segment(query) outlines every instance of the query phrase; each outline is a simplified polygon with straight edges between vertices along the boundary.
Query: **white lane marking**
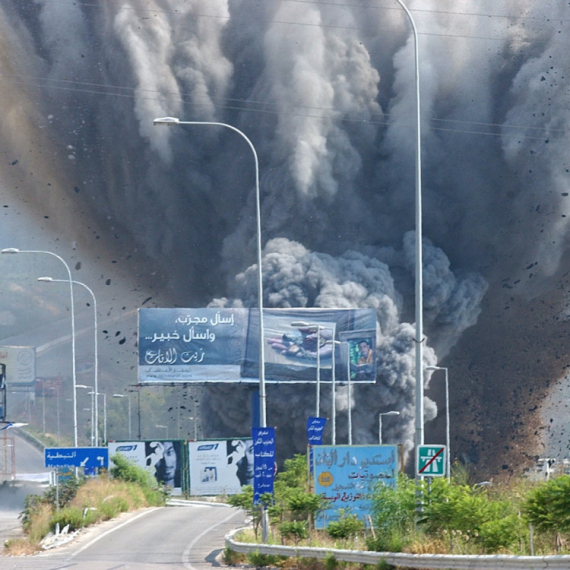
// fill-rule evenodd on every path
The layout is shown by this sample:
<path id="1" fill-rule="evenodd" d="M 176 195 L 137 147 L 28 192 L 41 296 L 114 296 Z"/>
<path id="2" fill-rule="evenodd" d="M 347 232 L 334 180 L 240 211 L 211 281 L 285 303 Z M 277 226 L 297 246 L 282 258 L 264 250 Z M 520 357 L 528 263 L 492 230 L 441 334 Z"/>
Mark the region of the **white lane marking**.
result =
<path id="1" fill-rule="evenodd" d="M 241 512 L 238 510 L 236 510 L 221 521 L 206 529 L 202 533 L 196 537 L 189 543 L 184 552 L 182 556 L 182 562 L 185 568 L 189 570 L 196 570 L 196 568 L 190 564 L 189 559 L 190 553 L 194 545 L 206 534 L 222 524 L 226 522 Z"/>
<path id="2" fill-rule="evenodd" d="M 73 558 L 88 548 L 101 539 L 113 532 L 140 518 L 162 507 L 155 507 L 145 511 L 144 511 L 117 526 L 106 531 L 99 536 L 95 538 L 89 542 L 77 551 L 70 555 L 70 558 Z"/>

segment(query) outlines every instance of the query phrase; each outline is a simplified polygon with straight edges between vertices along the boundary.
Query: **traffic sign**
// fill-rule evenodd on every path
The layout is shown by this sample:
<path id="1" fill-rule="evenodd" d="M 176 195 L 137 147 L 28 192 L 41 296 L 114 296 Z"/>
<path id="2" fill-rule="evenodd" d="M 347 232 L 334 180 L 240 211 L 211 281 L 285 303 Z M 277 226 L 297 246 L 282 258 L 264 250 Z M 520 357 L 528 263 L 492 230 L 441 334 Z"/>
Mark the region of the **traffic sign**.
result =
<path id="1" fill-rule="evenodd" d="M 445 476 L 446 456 L 446 446 L 440 445 L 419 445 L 417 448 L 417 476 L 441 477 Z"/>
<path id="2" fill-rule="evenodd" d="M 108 448 L 100 447 L 72 448 L 46 448 L 44 453 L 45 463 L 45 467 L 74 466 L 74 467 L 105 468 L 108 466 Z"/>

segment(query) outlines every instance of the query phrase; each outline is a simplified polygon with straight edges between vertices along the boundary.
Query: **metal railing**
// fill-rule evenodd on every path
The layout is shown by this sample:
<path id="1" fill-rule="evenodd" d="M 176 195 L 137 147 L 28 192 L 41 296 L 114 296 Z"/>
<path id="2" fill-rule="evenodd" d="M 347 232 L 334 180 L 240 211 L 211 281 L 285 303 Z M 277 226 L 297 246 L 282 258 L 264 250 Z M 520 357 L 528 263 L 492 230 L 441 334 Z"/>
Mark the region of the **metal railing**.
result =
<path id="1" fill-rule="evenodd" d="M 324 559 L 328 556 L 334 556 L 335 560 L 371 565 L 383 562 L 402 568 L 435 569 L 462 570 L 460 569 L 480 570 L 515 569 L 534 570 L 555 569 L 566 570 L 570 569 L 570 555 L 530 556 L 502 555 L 462 555 L 440 554 L 419 554 L 361 551 L 299 546 L 286 546 L 238 542 L 233 538 L 238 532 L 245 529 L 236 529 L 226 535 L 225 540 L 226 547 L 238 553 L 248 553 L 257 552 L 261 554 L 282 556 Z"/>

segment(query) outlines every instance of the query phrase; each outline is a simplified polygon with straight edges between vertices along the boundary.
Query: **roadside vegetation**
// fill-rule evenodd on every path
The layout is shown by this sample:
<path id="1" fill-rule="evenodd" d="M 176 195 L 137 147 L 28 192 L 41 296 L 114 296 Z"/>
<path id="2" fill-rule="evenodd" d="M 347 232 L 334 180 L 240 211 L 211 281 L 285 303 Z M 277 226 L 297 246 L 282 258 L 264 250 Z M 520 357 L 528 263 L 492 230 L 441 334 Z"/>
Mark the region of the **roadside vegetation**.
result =
<path id="1" fill-rule="evenodd" d="M 444 477 L 420 483 L 422 505 L 417 504 L 418 490 L 415 480 L 401 475 L 396 488 L 380 485 L 374 489 L 372 514 L 366 525 L 345 508 L 338 521 L 331 522 L 325 530 L 314 530 L 314 519 L 322 507 L 321 498 L 310 492 L 306 458 L 303 454 L 285 462 L 285 470 L 276 476 L 274 496 L 262 496 L 270 523 L 269 543 L 347 549 L 424 554 L 488 554 L 537 555 L 570 554 L 570 476 L 564 475 L 543 482 L 533 482 L 525 478 L 492 484 L 474 484 L 469 482 L 469 475 L 465 467 L 455 466 L 450 484 Z M 308 570 L 331 570 L 352 565 L 336 561 L 332 555 L 325 560 L 297 560 L 258 554 L 239 554 L 226 549 L 225 558 L 227 564 L 247 563 L 256 566 L 296 567 Z M 260 542 L 261 509 L 253 504 L 253 489 L 245 486 L 241 494 L 229 497 L 228 503 L 245 509 L 253 520 L 253 529 L 242 533 L 237 537 L 240 542 Z"/>
<path id="2" fill-rule="evenodd" d="M 96 478 L 73 478 L 60 485 L 58 489 L 54 486 L 48 488 L 43 495 L 29 495 L 26 499 L 24 511 L 20 515 L 25 537 L 10 539 L 5 544 L 5 553 L 12 555 L 32 554 L 43 549 L 42 540 L 52 533 L 65 530 L 70 533 L 90 525 L 117 517 L 121 513 L 147 507 L 164 505 L 167 496 L 163 489 L 159 488 L 155 479 L 146 471 L 128 461 L 124 456 L 118 454 L 112 457 L 114 465 L 109 474 L 103 473 Z"/>

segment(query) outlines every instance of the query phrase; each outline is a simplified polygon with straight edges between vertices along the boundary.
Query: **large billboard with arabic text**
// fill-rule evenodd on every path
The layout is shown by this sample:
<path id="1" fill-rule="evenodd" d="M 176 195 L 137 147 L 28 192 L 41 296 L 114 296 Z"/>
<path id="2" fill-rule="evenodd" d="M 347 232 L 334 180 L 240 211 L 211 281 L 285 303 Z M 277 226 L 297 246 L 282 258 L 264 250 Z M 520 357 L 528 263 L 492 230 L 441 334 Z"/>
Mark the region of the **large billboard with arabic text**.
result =
<path id="1" fill-rule="evenodd" d="M 242 308 L 156 309 L 139 309 L 139 379 L 141 383 L 203 382 L 257 382 L 259 378 L 260 342 L 259 310 Z M 320 382 L 332 382 L 333 376 L 337 382 L 347 382 L 349 373 L 352 382 L 374 382 L 376 377 L 376 317 L 374 309 L 263 309 L 265 380 L 274 383 L 316 383 L 318 373 Z"/>
<path id="2" fill-rule="evenodd" d="M 383 484 L 391 487 L 396 486 L 398 471 L 398 451 L 396 445 L 373 445 L 351 446 L 345 445 L 331 446 L 320 445 L 312 447 L 314 485 L 315 493 L 323 498 L 325 506 L 316 519 L 315 524 L 316 528 L 325 528 L 331 522 L 336 521 L 344 514 L 355 515 L 367 525 L 367 516 L 372 514 L 372 498 L 376 485 Z"/>

